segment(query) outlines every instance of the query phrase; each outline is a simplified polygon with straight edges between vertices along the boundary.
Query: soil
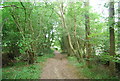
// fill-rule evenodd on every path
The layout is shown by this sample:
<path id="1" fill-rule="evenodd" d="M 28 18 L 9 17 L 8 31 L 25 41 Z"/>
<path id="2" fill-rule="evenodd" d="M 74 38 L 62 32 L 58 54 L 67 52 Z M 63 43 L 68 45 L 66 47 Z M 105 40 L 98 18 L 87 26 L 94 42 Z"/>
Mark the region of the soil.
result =
<path id="1" fill-rule="evenodd" d="M 67 60 L 65 55 L 63 55 L 56 51 L 57 52 L 53 52 L 55 53 L 55 57 L 53 58 L 49 58 L 46 62 L 44 67 L 43 70 L 41 77 L 41 79 L 84 79 L 84 77 L 81 77 L 77 74 L 79 74 L 76 68 L 76 67 L 73 66 L 69 64 L 68 60 Z"/>

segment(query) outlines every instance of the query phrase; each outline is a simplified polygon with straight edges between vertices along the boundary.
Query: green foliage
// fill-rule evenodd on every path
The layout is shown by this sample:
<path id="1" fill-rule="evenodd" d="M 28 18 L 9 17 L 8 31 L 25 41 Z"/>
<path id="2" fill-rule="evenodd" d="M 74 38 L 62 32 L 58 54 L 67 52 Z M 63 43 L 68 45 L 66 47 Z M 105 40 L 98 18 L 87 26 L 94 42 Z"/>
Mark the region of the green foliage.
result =
<path id="1" fill-rule="evenodd" d="M 0 68 L 0 80 L 2 80 L 2 68 Z"/>
<path id="2" fill-rule="evenodd" d="M 12 67 L 6 67 L 2 69 L 2 76 L 3 74 L 2 79 L 39 79 L 40 77 L 40 73 L 41 75 L 43 63 L 42 62 L 46 61 L 47 58 L 49 58 L 53 57 L 53 54 L 47 54 L 41 57 L 37 57 L 36 63 L 30 65 L 26 65 L 26 63 L 22 62 L 15 63 Z"/>
<path id="3" fill-rule="evenodd" d="M 69 57 L 68 59 L 70 63 L 78 68 L 80 74 L 78 75 L 83 75 L 88 78 L 91 79 L 117 79 L 115 80 L 119 79 L 116 77 L 112 77 L 108 74 L 110 73 L 109 70 L 101 65 L 96 65 L 92 64 L 91 66 L 93 66 L 91 68 L 87 67 L 86 68 L 86 64 L 85 61 L 84 61 L 80 63 L 78 63 L 76 58 L 74 57 Z"/>
<path id="4" fill-rule="evenodd" d="M 16 68 L 17 67 L 5 68 L 3 70 L 3 79 L 37 79 L 41 76 L 39 76 L 41 72 L 41 68 L 39 64 L 35 64 L 33 65 L 27 66 L 27 65 L 22 67 Z"/>
<path id="5" fill-rule="evenodd" d="M 53 53 L 52 52 L 50 48 L 54 37 L 53 26 L 56 21 L 56 15 L 53 8 L 54 8 L 54 5 L 52 5 L 49 3 L 36 3 L 36 5 L 32 4 L 34 3 L 24 2 L 4 2 L 3 6 L 8 6 L 4 8 L 3 7 L 2 13 L 3 13 L 2 17 L 3 25 L 3 44 L 2 44 L 4 49 L 3 50 L 4 53 L 12 53 L 16 55 L 16 53 L 25 54 L 29 59 L 29 54 L 28 52 L 32 53 L 36 55 L 49 53 Z M 11 5 L 15 5 L 16 6 L 11 6 Z M 17 52 L 14 51 L 18 50 L 17 51 Z M 32 58 L 34 58 L 33 56 Z"/>
<path id="6" fill-rule="evenodd" d="M 85 52 L 86 48 L 85 44 L 89 42 L 93 51 L 100 50 L 102 50 L 103 53 L 101 53 L 98 58 L 104 61 L 110 61 L 119 62 L 119 59 L 117 59 L 117 56 L 111 56 L 107 53 L 104 52 L 105 50 L 109 50 L 109 33 L 108 28 L 110 24 L 112 24 L 113 21 L 108 22 L 104 21 L 103 22 L 104 18 L 99 14 L 95 13 L 92 12 L 92 8 L 89 6 L 84 6 L 84 3 L 82 2 L 67 3 L 63 3 L 63 12 L 62 9 L 62 3 L 48 2 L 33 3 L 27 2 L 5 2 L 1 5 L 8 7 L 4 7 L 1 12 L 2 12 L 2 20 L 3 26 L 2 33 L 3 31 L 2 41 L 3 53 L 11 53 L 17 55 L 18 53 L 19 57 L 14 57 L 15 60 L 20 61 L 20 59 L 24 59 L 25 58 L 21 55 L 25 55 L 27 59 L 29 59 L 30 53 L 36 54 L 31 58 L 34 58 L 34 56 L 40 56 L 44 56 L 44 57 L 40 59 L 37 57 L 36 63 L 37 62 L 42 62 L 49 57 L 52 57 L 53 50 L 51 50 L 51 47 L 56 46 L 59 48 L 63 46 L 63 47 L 67 48 L 64 50 L 68 52 L 71 51 L 71 46 L 70 48 L 69 42 L 70 40 L 73 47 L 78 54 L 78 58 L 82 57 L 84 55 L 85 57 L 86 50 Z M 30 72 L 34 74 L 35 72 L 34 69 L 38 70 L 38 66 L 36 65 L 31 65 L 28 67 L 21 67 L 17 69 L 16 68 L 12 69 L 12 70 L 16 69 L 15 71 L 11 72 L 6 70 L 5 75 L 9 76 L 8 78 L 19 78 L 17 77 L 23 78 L 27 78 L 33 76 L 29 74 Z M 82 70 L 84 74 L 88 71 L 87 77 L 88 76 L 92 77 L 90 78 L 95 78 L 94 76 L 96 75 L 96 78 L 104 78 L 108 77 L 107 72 L 102 75 L 104 76 L 100 76 L 103 74 L 99 72 L 101 74 L 97 74 L 96 71 L 92 73 L 89 69 L 93 70 L 98 67 L 94 66 L 90 68 L 85 68 Z M 89 41 L 86 39 L 85 20 L 86 20 L 85 15 L 89 15 L 90 35 L 88 36 L 90 40 Z M 75 66 L 82 67 L 86 63 L 75 63 Z M 72 57 L 68 58 L 71 60 L 76 61 L 76 59 Z M 23 65 L 25 64 L 17 63 L 19 64 L 14 67 Z M 70 35 L 71 40 L 67 38 L 68 34 Z M 108 7 L 107 3 L 103 6 Z M 33 78 L 35 78 L 39 77 L 34 75 Z M 16 74 L 20 69 L 20 71 L 18 75 Z M 27 74 L 23 77 L 25 71 Z M 67 37 L 64 40 L 63 41 L 63 37 Z M 95 52 L 91 55 L 95 55 L 96 53 Z M 117 34 L 115 34 L 116 38 L 117 40 Z M 119 41 L 115 42 L 119 44 Z M 45 57 L 46 54 L 51 56 L 46 56 Z M 116 33 L 117 29 L 116 28 L 115 33 Z M 12 76 L 10 77 L 10 72 Z M 89 11 L 89 13 L 85 12 Z M 94 60 L 93 58 L 90 60 Z M 117 26 L 114 27 L 117 28 Z M 7 78 L 6 76 L 4 77 Z"/>
<path id="7" fill-rule="evenodd" d="M 106 54 L 102 54 L 99 56 L 96 57 L 100 57 L 98 58 L 102 61 L 111 61 L 115 62 L 120 63 L 120 59 L 119 61 L 120 56 L 119 58 L 117 55 L 111 56 Z"/>
<path id="8" fill-rule="evenodd" d="M 50 47 L 54 45 L 60 47 L 60 42 L 62 37 L 67 35 L 68 31 L 70 34 L 71 38 L 74 38 L 74 28 L 76 24 L 76 38 L 83 41 L 82 47 L 86 41 L 85 34 L 85 14 L 88 14 L 90 17 L 90 24 L 91 30 L 90 28 L 91 34 L 89 35 L 90 39 L 90 43 L 93 44 L 93 48 L 96 47 L 104 46 L 104 50 L 106 48 L 108 48 L 108 42 L 109 40 L 107 34 L 108 34 L 107 27 L 108 29 L 107 23 L 103 22 L 101 22 L 101 17 L 99 14 L 91 12 L 90 13 L 86 13 L 86 11 L 91 10 L 91 8 L 90 6 L 86 7 L 83 7 L 84 3 L 82 2 L 71 3 L 67 3 L 67 5 L 64 10 L 65 22 L 67 28 L 62 27 L 62 22 L 59 16 L 60 14 L 58 13 L 60 10 L 58 6 L 59 5 L 62 3 L 36 3 L 36 4 L 25 2 L 26 3 L 20 2 L 12 2 L 8 3 L 6 2 L 2 5 L 5 6 L 15 5 L 18 7 L 5 7 L 2 12 L 3 12 L 3 32 L 3 47 L 6 48 L 2 51 L 6 52 L 10 52 L 14 44 L 15 46 L 13 47 L 19 47 L 18 49 L 21 54 L 27 54 L 26 51 L 30 51 L 37 55 L 42 55 L 47 51 L 49 52 Z M 72 44 L 74 41 L 73 39 Z M 4 22 L 4 21 L 8 21 L 6 22 Z"/>
<path id="9" fill-rule="evenodd" d="M 46 59 L 51 58 L 55 55 L 52 54 L 46 54 L 41 58 L 42 57 L 37 57 L 36 63 L 37 62 L 44 62 Z"/>

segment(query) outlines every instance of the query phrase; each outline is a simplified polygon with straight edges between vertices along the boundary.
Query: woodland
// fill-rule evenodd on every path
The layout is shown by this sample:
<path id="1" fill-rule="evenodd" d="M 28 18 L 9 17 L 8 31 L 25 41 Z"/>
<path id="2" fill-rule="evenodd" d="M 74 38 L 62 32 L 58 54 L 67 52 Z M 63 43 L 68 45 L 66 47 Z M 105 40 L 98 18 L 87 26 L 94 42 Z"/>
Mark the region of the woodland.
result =
<path id="1" fill-rule="evenodd" d="M 68 61 L 68 64 L 71 64 L 71 67 L 75 66 L 79 74 L 87 79 L 116 79 L 116 81 L 120 78 L 120 0 L 105 1 L 104 5 L 101 3 L 108 13 L 103 12 L 102 14 L 98 12 L 94 12 L 93 7 L 90 3 L 93 3 L 89 0 L 88 1 L 66 2 L 48 1 L 34 2 L 36 1 L 30 2 L 23 2 L 20 0 L 17 2 L 4 2 L 4 1 L 0 3 L 0 11 L 2 14 L 2 18 L 0 21 L 2 25 L 2 29 L 1 34 L 2 39 L 1 43 L 2 49 L 1 53 L 2 55 L 2 71 L 0 70 L 2 74 L 2 79 L 40 79 L 42 74 L 44 71 L 45 64 L 48 59 L 53 59 L 48 61 L 52 61 L 56 54 L 53 52 L 58 51 L 60 55 L 64 55 L 61 57 L 59 55 L 57 60 L 54 60 L 55 63 L 60 65 L 60 66 L 64 67 L 67 65 L 61 63 Z M 48 67 L 49 72 L 54 66 Z M 59 58 L 65 58 L 61 62 Z M 66 71 L 72 72 L 66 68 Z M 52 79 L 58 79 L 57 77 Z M 60 67 L 56 68 L 59 70 Z M 78 79 L 83 79 L 82 77 Z M 99 7 L 98 10 L 99 12 Z"/>

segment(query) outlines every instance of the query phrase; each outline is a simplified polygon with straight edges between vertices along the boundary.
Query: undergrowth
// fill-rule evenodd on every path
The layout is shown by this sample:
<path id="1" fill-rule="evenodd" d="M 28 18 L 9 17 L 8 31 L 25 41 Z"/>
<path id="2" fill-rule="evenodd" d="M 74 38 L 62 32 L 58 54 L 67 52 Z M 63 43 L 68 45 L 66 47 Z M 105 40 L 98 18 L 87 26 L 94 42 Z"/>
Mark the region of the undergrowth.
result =
<path id="1" fill-rule="evenodd" d="M 36 62 L 36 63 L 29 65 L 28 65 L 24 62 L 20 62 L 16 63 L 12 66 L 9 66 L 2 68 L 2 79 L 39 79 L 42 72 L 43 61 L 44 62 L 45 62 L 47 58 L 53 57 L 53 54 L 46 54 L 46 55 L 39 57 L 37 57 Z"/>
<path id="2" fill-rule="evenodd" d="M 2 80 L 2 68 L 0 68 L 0 80 Z"/>
<path id="3" fill-rule="evenodd" d="M 82 75 L 89 79 L 119 79 L 116 77 L 111 77 L 109 74 L 109 70 L 108 69 L 103 67 L 102 65 L 98 65 L 92 64 L 91 67 L 87 67 L 86 63 L 84 62 L 86 61 L 79 63 L 78 63 L 76 58 L 74 57 L 68 57 L 69 62 L 73 65 L 77 67 L 80 74 L 78 75 Z"/>

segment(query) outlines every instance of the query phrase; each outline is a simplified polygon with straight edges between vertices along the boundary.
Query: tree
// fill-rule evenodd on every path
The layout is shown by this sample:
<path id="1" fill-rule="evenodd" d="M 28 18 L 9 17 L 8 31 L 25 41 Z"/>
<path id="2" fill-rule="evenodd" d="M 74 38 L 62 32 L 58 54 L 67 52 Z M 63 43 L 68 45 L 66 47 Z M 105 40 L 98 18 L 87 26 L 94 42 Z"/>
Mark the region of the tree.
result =
<path id="1" fill-rule="evenodd" d="M 90 34 L 90 20 L 89 13 L 89 9 L 87 9 L 85 15 L 85 29 L 86 35 L 85 33 L 86 37 L 86 46 L 85 44 L 86 48 L 86 57 L 89 59 L 91 56 L 91 50 L 90 37 L 89 38 Z M 85 7 L 89 7 L 89 0 L 86 2 L 85 3 Z M 88 63 L 89 65 L 89 60 Z"/>
<path id="2" fill-rule="evenodd" d="M 114 19 L 114 1 L 110 2 L 109 3 L 109 27 L 110 41 L 110 55 L 113 56 L 115 55 L 115 40 L 114 27 L 114 22 L 115 24 Z M 115 73 L 115 64 L 114 61 L 113 63 L 111 59 L 110 64 L 109 66 L 112 73 L 110 74 L 114 75 Z"/>
<path id="3" fill-rule="evenodd" d="M 118 46 L 117 44 L 118 50 L 119 55 L 120 53 L 120 0 L 118 3 Z"/>
<path id="4" fill-rule="evenodd" d="M 15 2 L 12 2 L 8 3 L 4 3 L 3 6 L 3 21 L 6 21 L 4 22 L 3 23 L 3 47 L 8 49 L 3 49 L 4 53 L 11 53 L 12 50 L 12 53 L 10 56 L 14 56 L 12 54 L 16 55 L 20 52 L 20 58 L 23 59 L 28 60 L 26 61 L 30 64 L 33 64 L 35 61 L 35 57 L 38 55 L 36 54 L 43 55 L 41 54 L 46 53 L 50 50 L 51 44 L 52 42 L 54 37 L 53 27 L 56 17 L 55 19 L 55 15 L 57 14 L 53 13 L 53 8 L 54 6 L 48 3 L 36 3 L 36 5 L 35 5 L 32 3 Z M 40 7 L 36 6 L 39 5 L 40 5 Z M 52 17 L 52 20 L 49 19 Z M 15 52 L 16 51 L 18 52 Z"/>

